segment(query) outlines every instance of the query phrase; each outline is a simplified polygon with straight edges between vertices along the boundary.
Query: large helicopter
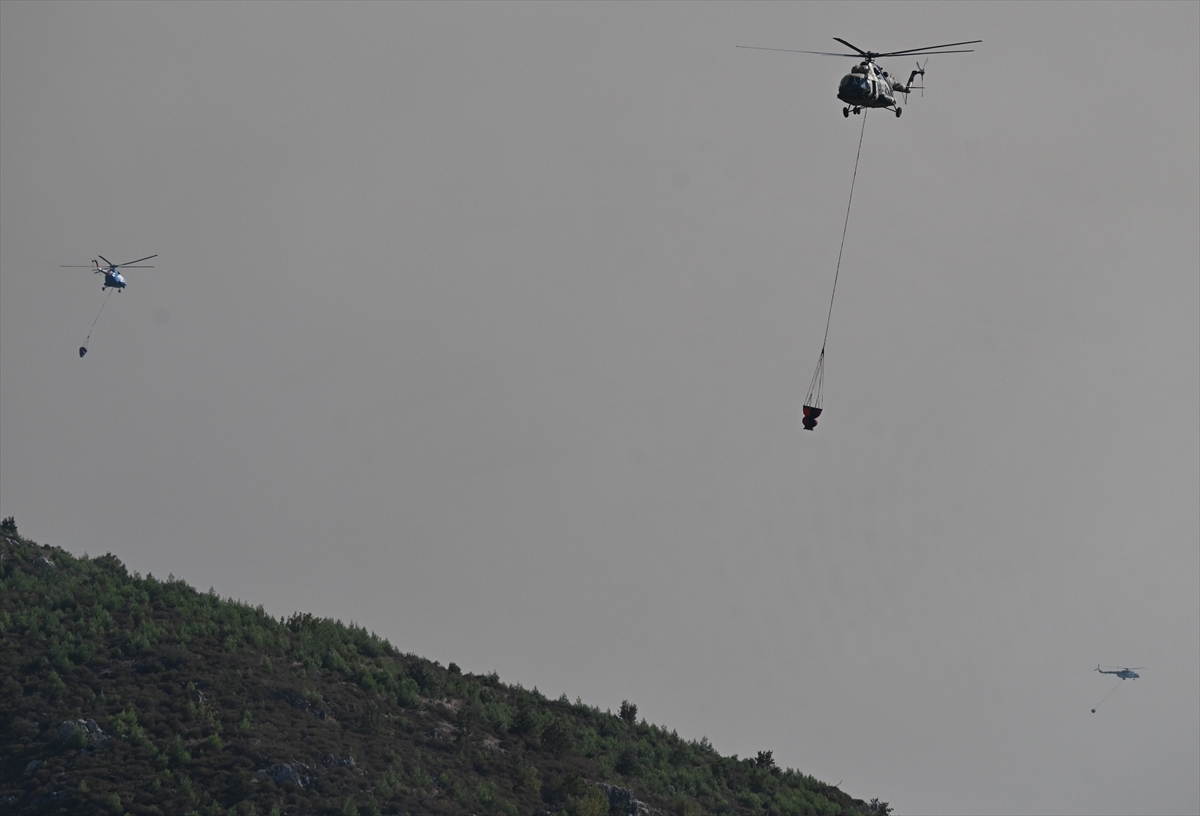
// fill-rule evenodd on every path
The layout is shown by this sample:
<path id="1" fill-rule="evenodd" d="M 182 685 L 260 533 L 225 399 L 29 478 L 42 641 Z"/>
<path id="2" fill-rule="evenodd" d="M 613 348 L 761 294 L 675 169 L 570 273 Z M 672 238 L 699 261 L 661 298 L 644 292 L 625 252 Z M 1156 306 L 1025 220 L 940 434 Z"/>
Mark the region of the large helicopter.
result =
<path id="1" fill-rule="evenodd" d="M 102 286 L 102 291 L 111 288 L 121 291 L 127 286 L 127 282 L 118 270 L 130 268 L 155 268 L 151 265 L 147 266 L 136 266 L 143 261 L 157 257 L 157 254 L 122 264 L 115 264 L 99 255 L 100 260 L 103 260 L 106 266 L 102 266 L 94 258 L 91 265 L 63 265 L 62 268 L 91 268 L 95 274 L 103 273 L 105 277 Z"/>
<path id="2" fill-rule="evenodd" d="M 931 54 L 966 53 L 974 49 L 932 50 L 983 42 L 979 40 L 961 42 L 888 52 L 865 51 L 843 39 L 835 37 L 837 41 L 851 49 L 856 53 L 838 53 L 744 46 L 736 46 L 742 48 L 845 57 L 862 58 L 862 62 L 854 67 L 840 82 L 837 97 L 847 104 L 843 109 L 843 115 L 848 118 L 851 112 L 858 114 L 865 108 L 879 108 L 892 109 L 898 118 L 903 111 L 896 101 L 896 93 L 904 94 L 906 104 L 909 91 L 924 89 L 923 84 L 915 87 L 913 83 L 917 76 L 924 77 L 926 63 L 918 62 L 916 69 L 911 72 L 907 84 L 891 76 L 874 61 L 879 58 L 901 56 L 926 57 Z"/>
<path id="3" fill-rule="evenodd" d="M 1104 674 L 1109 674 L 1119 676 L 1122 680 L 1129 679 L 1137 679 L 1141 676 L 1133 669 L 1143 669 L 1146 667 L 1123 668 L 1111 671 L 1102 670 L 1099 663 L 1095 671 Z"/>

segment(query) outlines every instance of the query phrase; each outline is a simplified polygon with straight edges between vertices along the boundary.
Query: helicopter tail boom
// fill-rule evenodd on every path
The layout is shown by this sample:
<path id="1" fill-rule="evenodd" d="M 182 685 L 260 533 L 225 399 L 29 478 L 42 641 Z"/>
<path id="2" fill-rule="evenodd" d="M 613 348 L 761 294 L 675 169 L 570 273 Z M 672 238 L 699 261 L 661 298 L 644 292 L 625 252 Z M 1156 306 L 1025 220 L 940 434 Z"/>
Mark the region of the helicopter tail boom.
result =
<path id="1" fill-rule="evenodd" d="M 894 83 L 894 90 L 905 94 L 905 100 L 907 104 L 907 95 L 914 90 L 921 90 L 923 95 L 923 80 L 925 73 L 925 66 L 928 62 L 928 57 L 923 64 L 918 62 L 916 68 L 910 72 L 909 80 L 904 84 Z M 922 79 L 922 86 L 917 86 L 913 83 L 919 75 Z"/>

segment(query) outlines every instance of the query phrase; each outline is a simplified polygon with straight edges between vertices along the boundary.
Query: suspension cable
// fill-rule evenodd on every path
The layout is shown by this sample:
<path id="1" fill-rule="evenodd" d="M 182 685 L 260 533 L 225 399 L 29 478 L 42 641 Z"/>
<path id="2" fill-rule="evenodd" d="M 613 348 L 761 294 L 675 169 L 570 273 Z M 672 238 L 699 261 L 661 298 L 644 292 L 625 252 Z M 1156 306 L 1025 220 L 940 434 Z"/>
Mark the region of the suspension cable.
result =
<path id="1" fill-rule="evenodd" d="M 863 109 L 863 122 L 858 145 L 852 180 L 835 273 L 827 319 L 819 360 L 810 385 L 810 389 L 805 401 L 807 405 L 820 408 L 821 403 L 821 390 L 823 386 L 823 371 L 826 345 L 831 322 L 833 304 L 836 294 L 836 289 L 851 210 L 853 195 L 865 129 L 866 120 L 868 111 Z"/>
<path id="2" fill-rule="evenodd" d="M 89 331 L 84 343 L 80 348 L 80 357 L 83 357 L 87 352 L 88 343 L 90 342 L 90 337 L 108 299 L 116 289 L 110 289 L 107 295 L 106 295 Z"/>

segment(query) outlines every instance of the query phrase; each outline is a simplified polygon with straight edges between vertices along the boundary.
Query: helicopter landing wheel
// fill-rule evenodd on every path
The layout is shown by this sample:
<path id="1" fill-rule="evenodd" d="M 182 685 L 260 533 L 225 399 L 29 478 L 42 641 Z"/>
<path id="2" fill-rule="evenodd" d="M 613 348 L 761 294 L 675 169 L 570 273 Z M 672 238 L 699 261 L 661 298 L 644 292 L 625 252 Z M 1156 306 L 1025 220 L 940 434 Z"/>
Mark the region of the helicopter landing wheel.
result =
<path id="1" fill-rule="evenodd" d="M 844 118 L 848 118 L 850 113 L 850 109 L 848 106 L 843 108 L 843 112 Z"/>
<path id="2" fill-rule="evenodd" d="M 898 106 L 897 105 L 895 112 L 896 117 L 899 118 L 901 115 L 902 109 Z"/>

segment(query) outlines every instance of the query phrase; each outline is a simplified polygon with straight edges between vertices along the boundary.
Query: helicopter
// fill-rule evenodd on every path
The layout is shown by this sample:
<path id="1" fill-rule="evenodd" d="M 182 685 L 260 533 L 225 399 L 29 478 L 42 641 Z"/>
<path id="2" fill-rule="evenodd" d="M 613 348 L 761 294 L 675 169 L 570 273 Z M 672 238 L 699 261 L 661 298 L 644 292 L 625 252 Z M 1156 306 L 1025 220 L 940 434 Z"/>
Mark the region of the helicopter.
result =
<path id="1" fill-rule="evenodd" d="M 901 117 L 902 109 L 896 102 L 896 93 L 904 94 L 906 104 L 908 94 L 914 90 L 924 90 L 924 85 L 913 86 L 916 76 L 924 77 L 929 54 L 970 53 L 974 49 L 932 50 L 982 42 L 982 40 L 966 41 L 891 52 L 865 51 L 843 39 L 835 37 L 836 41 L 851 49 L 856 53 L 838 53 L 744 46 L 736 46 L 742 48 L 856 58 L 861 57 L 863 61 L 854 67 L 840 82 L 837 97 L 844 102 L 843 114 L 847 119 L 852 111 L 856 116 L 865 108 L 881 108 L 894 110 L 896 117 Z M 926 56 L 925 63 L 917 62 L 917 68 L 911 72 L 907 84 L 891 76 L 876 63 L 876 59 L 895 56 Z"/>
<path id="2" fill-rule="evenodd" d="M 103 273 L 105 277 L 102 286 L 102 291 L 111 288 L 122 291 L 126 288 L 127 282 L 120 273 L 119 269 L 132 268 L 155 268 L 151 266 L 136 266 L 143 261 L 157 257 L 157 254 L 122 264 L 114 264 L 102 256 L 98 256 L 107 266 L 102 266 L 94 258 L 90 266 L 82 265 L 64 265 L 60 268 L 91 268 L 95 274 Z"/>
<path id="3" fill-rule="evenodd" d="M 1109 674 L 1119 676 L 1122 680 L 1129 679 L 1137 679 L 1141 676 L 1133 669 L 1143 669 L 1146 667 L 1123 668 L 1112 671 L 1108 671 L 1102 670 L 1099 663 L 1095 671 L 1104 674 Z"/>

